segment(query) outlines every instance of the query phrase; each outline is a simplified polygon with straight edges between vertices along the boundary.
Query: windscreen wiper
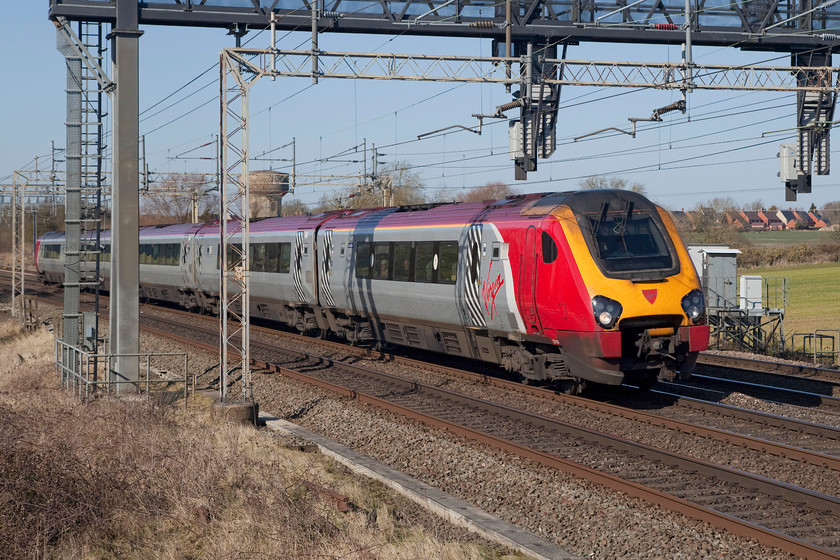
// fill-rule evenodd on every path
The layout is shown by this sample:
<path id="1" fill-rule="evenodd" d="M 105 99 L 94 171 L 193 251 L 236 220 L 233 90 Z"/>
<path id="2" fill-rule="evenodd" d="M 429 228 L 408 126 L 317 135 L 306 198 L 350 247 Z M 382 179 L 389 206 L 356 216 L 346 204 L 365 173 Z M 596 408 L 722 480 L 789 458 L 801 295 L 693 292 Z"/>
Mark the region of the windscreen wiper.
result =
<path id="1" fill-rule="evenodd" d="M 601 224 L 606 218 L 609 208 L 609 203 L 606 201 L 602 203 L 600 215 L 598 219 L 595 223 L 593 230 L 593 233 L 597 239 L 598 232 Z"/>

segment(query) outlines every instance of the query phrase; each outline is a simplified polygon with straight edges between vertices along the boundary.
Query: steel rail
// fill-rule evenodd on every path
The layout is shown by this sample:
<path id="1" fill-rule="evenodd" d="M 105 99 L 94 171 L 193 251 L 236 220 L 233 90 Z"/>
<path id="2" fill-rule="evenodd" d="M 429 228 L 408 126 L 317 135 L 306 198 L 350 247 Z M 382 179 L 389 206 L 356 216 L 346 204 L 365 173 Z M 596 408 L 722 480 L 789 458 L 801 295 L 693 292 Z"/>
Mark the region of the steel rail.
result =
<path id="1" fill-rule="evenodd" d="M 840 398 L 811 392 L 729 379 L 715 376 L 694 374 L 689 380 L 679 383 L 660 383 L 664 386 L 678 388 L 684 387 L 690 389 L 694 388 L 707 389 L 710 385 L 713 390 L 728 392 L 738 392 L 773 402 L 791 405 L 811 407 L 817 406 L 821 409 L 833 412 L 840 412 Z"/>
<path id="2" fill-rule="evenodd" d="M 840 383 L 840 369 L 825 368 L 816 366 L 783 363 L 766 360 L 723 355 L 703 352 L 698 356 L 697 365 L 714 366 L 732 368 L 754 371 L 758 370 L 769 373 L 808 378 L 817 378 L 824 377 Z"/>

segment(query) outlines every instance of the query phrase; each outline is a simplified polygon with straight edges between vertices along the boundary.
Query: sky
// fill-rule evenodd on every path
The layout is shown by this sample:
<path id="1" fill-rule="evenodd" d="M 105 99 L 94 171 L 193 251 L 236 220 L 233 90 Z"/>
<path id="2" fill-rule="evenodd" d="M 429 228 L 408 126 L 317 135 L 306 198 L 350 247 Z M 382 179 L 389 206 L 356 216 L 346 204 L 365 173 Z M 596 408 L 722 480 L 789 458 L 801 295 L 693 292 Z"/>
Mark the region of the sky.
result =
<path id="1" fill-rule="evenodd" d="M 803 208 L 840 200 L 840 174 L 813 177 L 813 193 L 800 195 L 796 203 L 785 202 L 783 184 L 777 176 L 779 143 L 794 142 L 796 99 L 793 93 L 720 92 L 696 91 L 689 95 L 687 114 L 669 113 L 661 123 L 640 123 L 636 137 L 613 131 L 574 141 L 575 137 L 612 127 L 630 131 L 629 117 L 647 118 L 653 110 L 681 99 L 679 92 L 621 88 L 563 87 L 558 118 L 557 149 L 549 159 L 541 159 L 526 181 L 515 181 L 513 163 L 508 156 L 507 121 L 485 122 L 481 135 L 460 129 L 419 139 L 420 135 L 451 126 L 476 127 L 475 113 L 493 113 L 496 106 L 512 100 L 501 85 L 321 79 L 315 86 L 308 77 L 259 80 L 250 90 L 250 169 L 290 170 L 291 147 L 280 148 L 294 140 L 299 183 L 292 197 L 311 205 L 324 194 L 344 190 L 344 186 L 311 184 L 318 175 L 356 175 L 363 171 L 361 145 L 375 146 L 382 164 L 405 163 L 420 176 L 430 197 L 442 192 L 454 194 L 492 182 L 505 182 L 521 193 L 573 190 L 589 175 L 604 175 L 642 184 L 651 199 L 670 209 L 691 208 L 717 197 L 731 197 L 737 204 Z M 219 130 L 218 63 L 220 50 L 235 45 L 224 30 L 145 26 L 140 41 L 140 131 L 145 137 L 147 162 L 154 179 L 173 172 L 213 173 L 215 168 L 213 143 Z M 0 17 L 7 23 L 0 38 L 4 84 L 0 91 L 0 183 L 10 183 L 13 170 L 32 169 L 37 155 L 40 167 L 48 165 L 52 142 L 61 149 L 65 144 L 65 71 L 63 58 L 56 49 L 56 28 L 47 18 L 47 1 L 1 0 Z M 490 56 L 490 40 L 348 35 L 323 33 L 319 48 L 330 51 L 477 55 Z M 681 47 L 582 43 L 568 48 L 567 58 L 581 60 L 676 61 Z M 696 63 L 790 65 L 785 53 L 744 53 L 734 48 L 694 48 Z M 308 49 L 309 32 L 278 33 L 278 49 Z M 251 32 L 243 39 L 249 47 L 268 48 L 269 33 Z"/>

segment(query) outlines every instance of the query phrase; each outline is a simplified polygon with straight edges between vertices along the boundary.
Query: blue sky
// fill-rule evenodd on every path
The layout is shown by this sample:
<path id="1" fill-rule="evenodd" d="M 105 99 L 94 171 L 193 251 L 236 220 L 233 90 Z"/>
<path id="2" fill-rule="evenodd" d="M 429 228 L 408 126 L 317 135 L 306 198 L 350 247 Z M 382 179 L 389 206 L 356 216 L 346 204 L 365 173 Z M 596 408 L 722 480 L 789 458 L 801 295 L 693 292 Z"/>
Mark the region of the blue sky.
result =
<path id="1" fill-rule="evenodd" d="M 670 113 L 661 124 L 641 123 L 635 139 L 621 133 L 601 134 L 576 143 L 571 139 L 609 126 L 629 130 L 628 117 L 649 117 L 652 110 L 678 100 L 680 93 L 619 88 L 563 88 L 555 154 L 524 182 L 514 182 L 513 165 L 507 155 L 507 126 L 504 121 L 485 126 L 481 136 L 463 130 L 417 142 L 418 135 L 453 125 L 475 126 L 474 113 L 492 113 L 496 106 L 511 100 L 503 86 L 323 79 L 313 87 L 309 79 L 282 78 L 275 81 L 261 80 L 250 91 L 252 157 L 297 139 L 298 174 L 355 174 L 361 171 L 361 153 L 350 153 L 319 164 L 318 159 L 347 151 L 364 141 L 376 145 L 383 162 L 407 161 L 422 177 L 427 189 L 458 191 L 497 181 L 511 184 L 521 192 L 574 189 L 582 178 L 595 174 L 618 176 L 644 185 L 650 198 L 670 208 L 689 208 L 715 197 L 731 197 L 743 205 L 757 200 L 787 208 L 776 157 L 779 143 L 792 141 L 792 132 L 774 133 L 795 126 L 795 94 L 788 93 L 696 92 L 689 96 L 689 114 Z M 141 133 L 145 134 L 148 163 L 153 173 L 214 171 L 214 162 L 200 158 L 212 156 L 212 147 L 198 148 L 218 133 L 218 51 L 234 42 L 223 30 L 147 27 L 140 41 L 141 83 Z M 0 180 L 6 182 L 14 169 L 31 168 L 37 154 L 45 165 L 52 141 L 64 147 L 65 77 L 63 58 L 55 48 L 55 28 L 47 18 L 47 2 L 4 0 L 0 13 L 8 24 L 2 33 L 4 87 L 0 91 L 0 125 L 4 139 L 0 157 Z M 490 55 L 490 41 L 321 34 L 321 49 L 337 51 Z M 680 58 L 680 47 L 581 44 L 568 48 L 569 59 L 671 61 Z M 768 53 L 742 53 L 735 49 L 695 49 L 696 63 L 738 64 L 775 59 L 771 64 L 788 65 L 788 55 Z M 840 200 L 840 168 L 832 176 L 814 177 L 813 194 L 799 196 L 798 207 Z M 300 186 L 294 195 L 307 204 L 316 201 L 322 193 L 344 187 Z M 309 33 L 278 34 L 280 48 L 307 48 Z M 246 35 L 252 47 L 268 47 L 268 33 Z M 253 161 L 251 167 L 287 170 L 287 162 Z M 273 151 L 275 157 L 291 158 L 290 148 Z"/>

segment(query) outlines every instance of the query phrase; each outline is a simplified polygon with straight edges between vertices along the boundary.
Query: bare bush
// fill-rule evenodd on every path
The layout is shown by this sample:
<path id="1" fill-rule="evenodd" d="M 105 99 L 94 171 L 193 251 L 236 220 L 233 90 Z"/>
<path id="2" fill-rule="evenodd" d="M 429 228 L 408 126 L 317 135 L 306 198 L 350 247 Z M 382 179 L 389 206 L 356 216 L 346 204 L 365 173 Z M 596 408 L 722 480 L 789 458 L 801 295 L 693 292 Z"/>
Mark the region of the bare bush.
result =
<path id="1" fill-rule="evenodd" d="M 138 558 L 396 558 L 469 558 L 496 557 L 471 544 L 441 542 L 404 522 L 403 509 L 359 489 L 359 483 L 321 456 L 283 450 L 273 434 L 227 423 L 164 404 L 172 399 L 139 397 L 128 400 L 102 399 L 83 404 L 58 386 L 51 363 L 51 336 L 42 333 L 25 337 L 7 323 L 0 323 L 0 351 L 11 358 L 0 362 L 0 554 L 0 558 L 107 557 Z M 313 484 L 345 492 L 358 505 L 354 511 L 342 513 L 313 490 Z"/>

